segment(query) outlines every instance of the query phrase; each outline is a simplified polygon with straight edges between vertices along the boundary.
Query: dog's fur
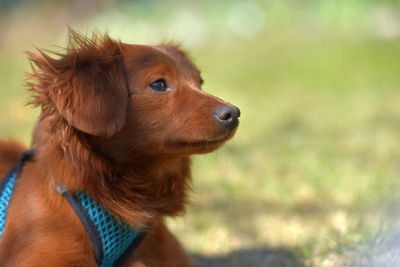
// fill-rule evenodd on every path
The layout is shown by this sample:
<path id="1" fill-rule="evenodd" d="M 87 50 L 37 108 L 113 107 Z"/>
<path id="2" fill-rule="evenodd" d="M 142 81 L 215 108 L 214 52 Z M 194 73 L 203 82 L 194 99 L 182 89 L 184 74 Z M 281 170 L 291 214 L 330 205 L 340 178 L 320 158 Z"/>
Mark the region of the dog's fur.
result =
<path id="1" fill-rule="evenodd" d="M 6 227 L 0 243 L 0 263 L 4 266 L 96 266 L 93 247 L 87 232 L 68 203 L 56 190 L 56 186 L 64 186 L 70 191 L 85 190 L 117 218 L 135 226 L 152 225 L 149 233 L 130 258 L 126 266 L 192 266 L 190 259 L 163 223 L 163 217 L 177 215 L 184 210 L 190 174 L 190 154 L 211 152 L 233 136 L 236 128 L 230 129 L 218 123 L 212 115 L 216 108 L 227 103 L 202 91 L 200 72 L 180 49 L 171 45 L 150 46 L 125 44 L 111 39 L 107 35 L 94 34 L 89 38 L 70 30 L 70 41 L 65 53 L 58 53 L 56 59 L 39 49 L 37 53 L 27 52 L 33 67 L 27 84 L 34 96 L 31 103 L 42 108 L 42 112 L 34 134 L 33 146 L 37 152 L 33 161 L 26 164 L 17 182 L 8 212 Z M 18 155 L 24 151 L 24 147 L 12 141 L 0 141 L 0 175 L 3 176 L 16 163 Z M 161 77 L 167 81 L 169 89 L 163 93 L 149 89 L 149 84 Z"/>

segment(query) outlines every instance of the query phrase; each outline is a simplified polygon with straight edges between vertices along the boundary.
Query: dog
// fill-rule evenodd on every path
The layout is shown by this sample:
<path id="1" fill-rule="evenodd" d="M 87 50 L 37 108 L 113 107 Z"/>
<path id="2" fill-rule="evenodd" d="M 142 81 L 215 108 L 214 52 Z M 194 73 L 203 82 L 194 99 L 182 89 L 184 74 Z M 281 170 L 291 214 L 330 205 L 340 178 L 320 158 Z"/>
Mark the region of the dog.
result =
<path id="1" fill-rule="evenodd" d="M 52 54 L 39 49 L 35 52 L 26 52 L 33 68 L 26 83 L 33 96 L 30 103 L 42 109 L 33 137 L 32 151 L 18 158 L 27 149 L 14 141 L 0 140 L 0 174 L 2 178 L 16 162 L 22 166 L 17 176 L 5 219 L 6 224 L 0 242 L 0 261 L 2 266 L 163 266 L 183 267 L 195 265 L 174 236 L 169 231 L 162 219 L 168 216 L 177 216 L 184 211 L 191 177 L 190 170 L 190 155 L 210 152 L 217 149 L 234 135 L 239 123 L 240 109 L 203 91 L 201 74 L 183 50 L 171 44 L 152 46 L 128 44 L 117 41 L 104 34 L 83 35 L 70 29 L 68 45 L 64 52 Z M 84 221 L 91 216 L 82 205 L 83 197 L 87 200 L 105 216 L 112 226 L 135 235 L 134 240 L 116 261 L 105 262 L 105 257 L 115 257 L 115 253 L 106 250 L 101 230 L 92 227 L 97 221 Z M 117 246 L 122 245 L 119 238 L 110 237 Z"/>

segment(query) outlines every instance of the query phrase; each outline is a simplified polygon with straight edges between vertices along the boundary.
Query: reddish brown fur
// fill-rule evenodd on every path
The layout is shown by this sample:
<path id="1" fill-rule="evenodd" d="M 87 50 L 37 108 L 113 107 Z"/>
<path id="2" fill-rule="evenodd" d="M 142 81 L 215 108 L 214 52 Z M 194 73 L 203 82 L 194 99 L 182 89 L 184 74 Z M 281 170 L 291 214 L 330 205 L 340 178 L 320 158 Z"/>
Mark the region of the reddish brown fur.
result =
<path id="1" fill-rule="evenodd" d="M 190 155 L 194 153 L 205 153 L 214 150 L 234 135 L 234 131 L 218 124 L 211 115 L 217 107 L 227 103 L 200 90 L 201 82 L 200 72 L 176 46 L 152 46 L 130 45 L 114 41 L 108 37 L 94 34 L 91 39 L 70 31 L 70 44 L 64 54 L 56 54 L 60 57 L 56 60 L 38 49 L 38 54 L 27 53 L 34 66 L 28 85 L 35 96 L 33 104 L 42 108 L 42 113 L 34 135 L 34 146 L 37 151 L 34 161 L 26 164 L 18 181 L 7 216 L 7 222 L 0 246 L 0 262 L 6 266 L 96 266 L 92 246 L 86 231 L 66 201 L 56 190 L 56 186 L 65 186 L 69 191 L 86 190 L 116 217 L 135 226 L 141 226 L 148 222 L 152 224 L 149 234 L 131 257 L 130 266 L 190 266 L 190 260 L 175 238 L 171 235 L 162 220 L 163 216 L 174 216 L 184 211 L 190 174 Z M 0 175 L 4 175 L 24 149 L 16 143 L 0 141 Z M 161 77 L 166 79 L 171 90 L 167 92 L 154 92 L 147 86 Z"/>

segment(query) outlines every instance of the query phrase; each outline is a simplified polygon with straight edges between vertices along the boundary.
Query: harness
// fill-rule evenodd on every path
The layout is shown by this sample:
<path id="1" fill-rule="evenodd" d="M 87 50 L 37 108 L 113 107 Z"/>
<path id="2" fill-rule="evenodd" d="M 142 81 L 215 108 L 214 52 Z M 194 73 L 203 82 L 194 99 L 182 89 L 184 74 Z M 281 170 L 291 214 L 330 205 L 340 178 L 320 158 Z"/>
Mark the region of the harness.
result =
<path id="1" fill-rule="evenodd" d="M 133 227 L 122 221 L 115 218 L 101 205 L 85 191 L 78 191 L 71 194 L 63 187 L 57 187 L 57 191 L 64 196 L 86 229 L 93 244 L 95 252 L 96 262 L 101 267 L 117 267 L 122 265 L 145 237 L 147 230 L 139 227 Z M 35 152 L 34 150 L 28 150 L 20 156 L 17 163 L 6 175 L 0 182 L 0 241 L 4 231 L 6 220 L 7 211 L 13 193 L 15 182 L 18 178 L 25 163 L 32 160 Z"/>

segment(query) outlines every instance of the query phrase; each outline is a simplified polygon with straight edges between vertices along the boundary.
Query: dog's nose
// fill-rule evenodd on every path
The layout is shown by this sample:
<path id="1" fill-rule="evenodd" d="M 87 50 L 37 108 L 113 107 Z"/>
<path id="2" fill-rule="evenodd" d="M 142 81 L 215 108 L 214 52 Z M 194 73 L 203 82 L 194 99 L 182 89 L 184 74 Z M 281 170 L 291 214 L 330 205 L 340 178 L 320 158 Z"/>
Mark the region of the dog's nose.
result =
<path id="1" fill-rule="evenodd" d="M 231 130 L 232 130 L 237 127 L 238 123 L 238 119 L 240 116 L 240 112 L 239 108 L 236 107 L 231 105 L 224 105 L 218 107 L 213 114 L 217 121 L 221 123 Z"/>

